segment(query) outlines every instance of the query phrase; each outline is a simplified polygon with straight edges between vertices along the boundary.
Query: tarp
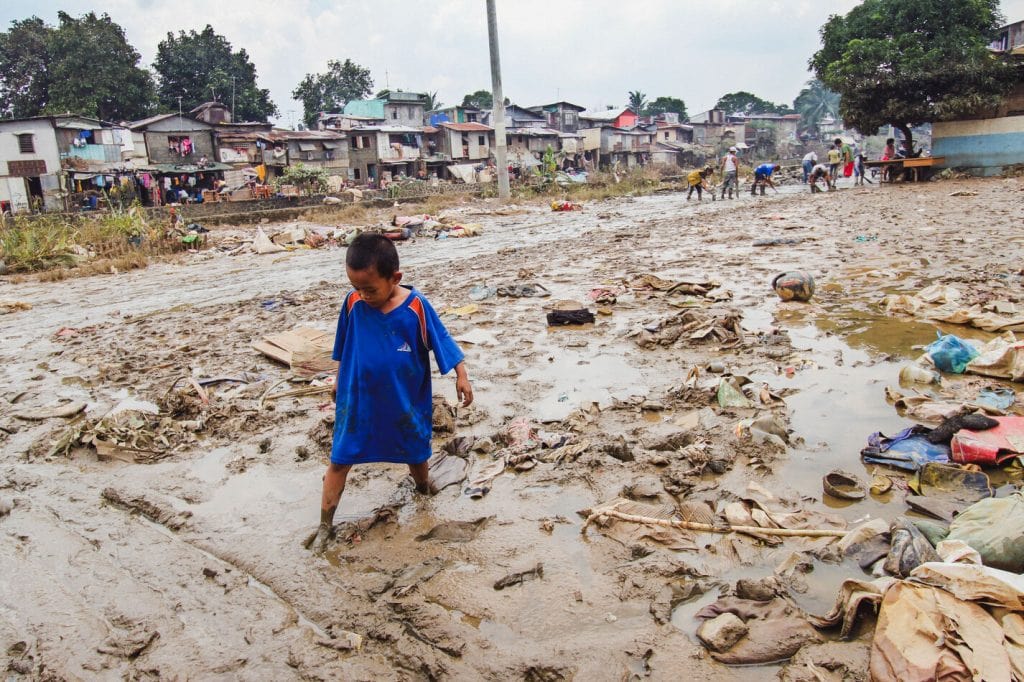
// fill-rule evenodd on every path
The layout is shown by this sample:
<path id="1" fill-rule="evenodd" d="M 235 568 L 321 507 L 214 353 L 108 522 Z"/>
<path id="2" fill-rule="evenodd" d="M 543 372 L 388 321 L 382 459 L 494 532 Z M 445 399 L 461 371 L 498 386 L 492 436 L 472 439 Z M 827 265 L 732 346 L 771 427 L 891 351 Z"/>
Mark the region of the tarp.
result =
<path id="1" fill-rule="evenodd" d="M 448 169 L 452 176 L 468 184 L 476 184 L 476 175 L 475 164 L 459 164 L 449 166 Z"/>

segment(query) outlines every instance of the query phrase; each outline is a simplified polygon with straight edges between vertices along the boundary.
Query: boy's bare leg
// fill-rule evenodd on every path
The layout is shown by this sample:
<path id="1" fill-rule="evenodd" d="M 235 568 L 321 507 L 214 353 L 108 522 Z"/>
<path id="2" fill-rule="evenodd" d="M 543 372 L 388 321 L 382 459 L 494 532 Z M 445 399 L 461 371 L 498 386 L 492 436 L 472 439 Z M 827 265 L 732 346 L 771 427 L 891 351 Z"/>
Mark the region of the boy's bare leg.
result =
<path id="1" fill-rule="evenodd" d="M 342 494 L 345 486 L 351 465 L 340 465 L 329 463 L 323 479 L 320 524 L 312 546 L 314 550 L 320 553 L 324 552 L 333 534 L 333 520 Z"/>
<path id="2" fill-rule="evenodd" d="M 421 494 L 432 494 L 435 492 L 430 484 L 429 477 L 429 465 L 427 461 L 419 464 L 408 464 L 410 472 L 415 484 L 417 492 Z"/>

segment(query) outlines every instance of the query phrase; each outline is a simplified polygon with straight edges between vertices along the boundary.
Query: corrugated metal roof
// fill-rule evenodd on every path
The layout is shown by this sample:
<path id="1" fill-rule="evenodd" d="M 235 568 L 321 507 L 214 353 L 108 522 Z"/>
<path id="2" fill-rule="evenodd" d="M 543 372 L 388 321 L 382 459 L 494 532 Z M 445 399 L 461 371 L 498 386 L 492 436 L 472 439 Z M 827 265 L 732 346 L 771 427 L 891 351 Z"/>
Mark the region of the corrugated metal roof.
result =
<path id="1" fill-rule="evenodd" d="M 607 111 L 589 112 L 584 112 L 579 114 L 579 117 L 584 119 L 598 121 L 613 121 L 624 113 L 629 109 L 624 107 L 624 108 L 605 110 Z"/>
<path id="2" fill-rule="evenodd" d="M 479 123 L 461 123 L 443 122 L 438 125 L 444 128 L 461 132 L 486 132 L 493 131 L 493 128 Z"/>

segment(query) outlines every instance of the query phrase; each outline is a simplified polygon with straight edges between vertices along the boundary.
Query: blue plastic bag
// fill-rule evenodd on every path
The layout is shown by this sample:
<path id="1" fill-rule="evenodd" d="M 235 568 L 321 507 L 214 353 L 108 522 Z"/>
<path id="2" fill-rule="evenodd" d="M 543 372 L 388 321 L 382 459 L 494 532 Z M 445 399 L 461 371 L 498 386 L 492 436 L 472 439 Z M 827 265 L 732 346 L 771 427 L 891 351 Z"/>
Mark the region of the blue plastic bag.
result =
<path id="1" fill-rule="evenodd" d="M 953 334 L 943 335 L 938 331 L 936 341 L 925 348 L 936 368 L 942 371 L 963 374 L 968 364 L 979 355 L 978 349 Z"/>

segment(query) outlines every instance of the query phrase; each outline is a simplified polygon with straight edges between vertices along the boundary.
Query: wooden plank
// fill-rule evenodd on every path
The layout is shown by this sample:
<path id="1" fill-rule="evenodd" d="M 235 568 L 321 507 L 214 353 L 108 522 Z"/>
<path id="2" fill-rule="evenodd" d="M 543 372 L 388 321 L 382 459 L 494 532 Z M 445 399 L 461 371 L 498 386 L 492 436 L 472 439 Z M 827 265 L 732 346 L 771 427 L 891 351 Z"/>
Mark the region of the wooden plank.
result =
<path id="1" fill-rule="evenodd" d="M 922 157 L 920 158 L 912 158 L 904 159 L 903 162 L 905 167 L 929 167 L 941 164 L 945 161 L 945 157 Z"/>
<path id="2" fill-rule="evenodd" d="M 252 343 L 252 347 L 256 350 L 272 359 L 289 366 L 291 365 L 292 356 L 292 352 L 284 349 L 279 346 L 263 341 Z"/>

